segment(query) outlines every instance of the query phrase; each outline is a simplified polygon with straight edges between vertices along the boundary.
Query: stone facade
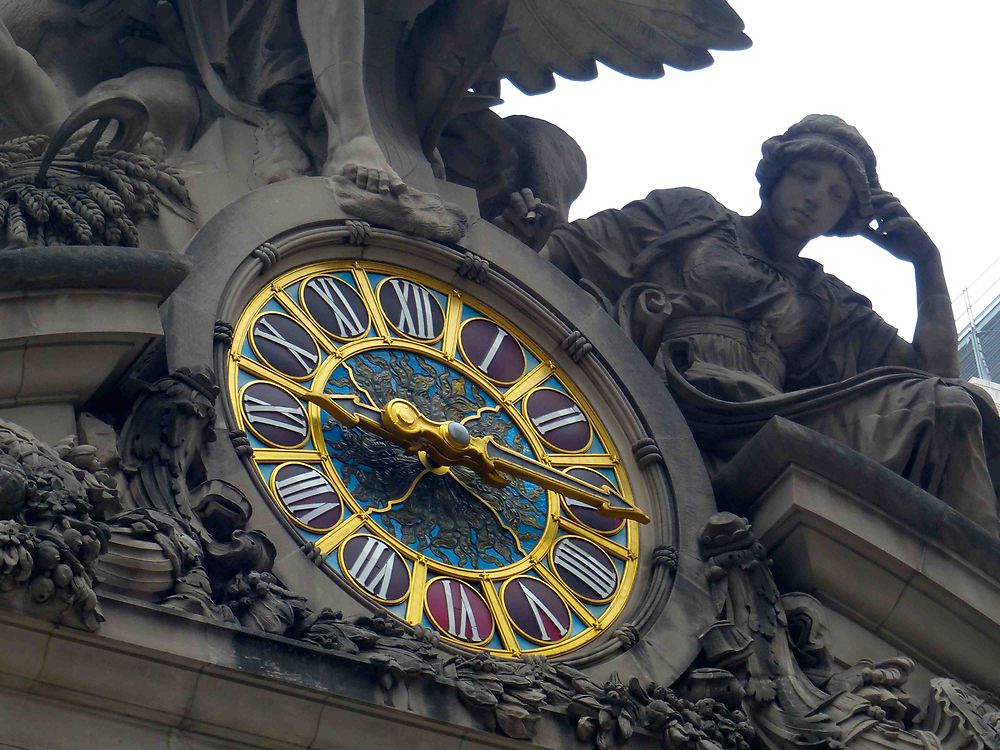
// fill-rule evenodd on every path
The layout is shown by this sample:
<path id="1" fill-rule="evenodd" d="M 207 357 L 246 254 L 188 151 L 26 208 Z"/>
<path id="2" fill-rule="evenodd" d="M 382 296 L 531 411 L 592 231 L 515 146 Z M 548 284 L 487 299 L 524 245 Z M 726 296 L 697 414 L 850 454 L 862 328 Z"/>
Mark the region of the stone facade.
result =
<path id="1" fill-rule="evenodd" d="M 501 77 L 537 93 L 552 85 L 552 71 L 585 78 L 601 58 L 634 75 L 709 64 L 709 50 L 746 47 L 741 21 L 722 0 L 661 14 L 617 0 L 589 0 L 549 9 L 524 1 L 202 3 L 11 4 L 0 12 L 0 68 L 11 71 L 0 107 L 0 239 L 0 501 L 0 748 L 229 748 L 481 747 L 722 749 L 883 748 L 1000 748 L 1000 543 L 985 528 L 892 470 L 808 427 L 775 416 L 718 469 L 689 426 L 697 424 L 641 350 L 637 307 L 624 312 L 599 284 L 570 278 L 536 251 L 583 186 L 584 158 L 567 133 L 530 118 L 501 119 L 490 112 Z M 531 8 L 554 35 L 593 43 L 589 55 L 557 55 L 524 29 Z M 416 486 L 438 481 L 430 510 L 393 527 L 389 511 L 418 504 Z M 491 366 L 510 340 L 524 363 L 510 379 Z M 449 536 L 447 501 L 471 509 L 460 534 Z M 395 423 L 383 393 L 395 396 L 420 417 Z M 490 332 L 492 349 L 462 338 L 469 320 Z M 306 286 L 321 277 L 327 308 L 311 308 Z M 558 430 L 582 424 L 590 430 L 579 445 Z M 534 411 L 529 398 L 545 390 L 557 405 Z M 408 589 L 398 598 L 387 594 L 404 567 Z M 505 533 L 518 552 L 497 563 Z M 436 584 L 448 601 L 435 611 L 429 592 Z M 649 26 L 664 42 L 629 35 Z M 594 18 L 619 34 L 593 34 Z M 399 493 L 389 485 L 412 469 Z"/>

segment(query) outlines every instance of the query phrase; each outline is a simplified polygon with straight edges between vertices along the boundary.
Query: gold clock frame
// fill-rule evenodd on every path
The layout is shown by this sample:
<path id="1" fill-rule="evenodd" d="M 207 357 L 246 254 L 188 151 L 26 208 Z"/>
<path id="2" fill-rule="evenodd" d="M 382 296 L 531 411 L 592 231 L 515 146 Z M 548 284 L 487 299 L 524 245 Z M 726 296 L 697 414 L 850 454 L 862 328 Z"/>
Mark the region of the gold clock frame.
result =
<path id="1" fill-rule="evenodd" d="M 565 372 L 553 364 L 541 349 L 510 319 L 481 300 L 471 298 L 434 277 L 402 266 L 378 261 L 334 260 L 308 263 L 285 272 L 257 292 L 245 306 L 233 333 L 233 345 L 227 358 L 229 394 L 242 393 L 238 383 L 241 369 L 253 378 L 281 385 L 281 379 L 296 382 L 291 376 L 267 372 L 266 360 L 251 347 L 262 363 L 251 361 L 238 352 L 258 319 L 272 299 L 315 340 L 322 360 L 311 374 L 296 381 L 324 385 L 338 365 L 363 351 L 390 346 L 433 358 L 467 378 L 493 398 L 518 427 L 538 456 L 548 456 L 555 447 L 535 431 L 523 410 L 529 395 L 555 376 L 582 413 L 607 452 L 601 458 L 586 453 L 589 447 L 573 452 L 561 451 L 562 464 L 613 469 L 623 494 L 631 495 L 629 479 L 598 414 Z M 571 516 L 554 493 L 547 492 L 549 506 L 545 531 L 529 554 L 515 563 L 485 572 L 456 567 L 423 557 L 375 524 L 365 525 L 365 515 L 354 501 L 324 449 L 286 451 L 273 447 L 254 451 L 254 460 L 271 463 L 295 462 L 323 466 L 322 473 L 338 493 L 350 516 L 342 510 L 341 522 L 314 544 L 323 555 L 333 553 L 355 534 L 372 532 L 410 563 L 411 596 L 402 619 L 414 626 L 423 621 L 425 589 L 437 575 L 447 575 L 479 587 L 491 610 L 503 649 L 479 648 L 442 631 L 442 639 L 460 647 L 514 657 L 524 652 L 553 656 L 566 655 L 587 644 L 610 627 L 625 608 L 637 575 L 639 532 L 632 521 L 625 521 L 626 545 L 620 545 Z M 502 594 L 492 584 L 531 572 L 555 589 L 568 608 L 585 626 L 584 630 L 554 643 L 542 643 L 520 634 L 533 648 L 521 648 L 502 604 Z M 585 538 L 622 565 L 617 591 L 595 617 L 587 602 L 568 589 L 555 572 L 544 569 L 560 531 Z M 459 340 L 461 329 L 473 317 L 461 317 L 467 303 L 475 314 L 499 325 L 540 363 L 531 369 L 526 364 L 521 377 L 510 385 L 498 383 L 464 360 Z M 369 329 L 355 338 L 337 340 L 310 317 L 301 294 L 308 279 L 349 272 L 369 315 Z M 446 297 L 441 335 L 427 341 L 394 331 L 378 299 L 378 289 L 392 276 L 414 281 Z M 323 445 L 317 405 L 305 404 L 312 445 Z M 304 527 L 272 494 L 271 503 L 296 530 Z M 239 428 L 247 427 L 238 398 L 232 401 Z M 373 285 L 368 278 L 368 272 L 386 276 Z M 284 290 L 299 282 L 299 293 L 293 296 Z M 572 461 L 586 455 L 586 463 Z"/>

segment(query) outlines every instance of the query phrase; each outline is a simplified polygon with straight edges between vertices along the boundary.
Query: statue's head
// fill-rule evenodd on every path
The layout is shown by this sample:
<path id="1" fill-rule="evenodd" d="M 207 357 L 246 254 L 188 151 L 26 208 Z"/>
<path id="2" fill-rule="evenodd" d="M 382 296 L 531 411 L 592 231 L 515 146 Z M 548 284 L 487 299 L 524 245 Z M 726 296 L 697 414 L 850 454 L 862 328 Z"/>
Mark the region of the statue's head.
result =
<path id="1" fill-rule="evenodd" d="M 853 200 L 840 220 L 828 234 L 839 236 L 857 235 L 872 219 L 871 191 L 879 187 L 874 153 L 859 131 L 836 116 L 813 114 L 807 116 L 780 135 L 768 139 L 762 146 L 762 157 L 756 172 L 762 200 L 766 201 L 788 167 L 796 161 L 811 160 L 831 162 L 837 165 L 846 176 L 853 192 Z"/>

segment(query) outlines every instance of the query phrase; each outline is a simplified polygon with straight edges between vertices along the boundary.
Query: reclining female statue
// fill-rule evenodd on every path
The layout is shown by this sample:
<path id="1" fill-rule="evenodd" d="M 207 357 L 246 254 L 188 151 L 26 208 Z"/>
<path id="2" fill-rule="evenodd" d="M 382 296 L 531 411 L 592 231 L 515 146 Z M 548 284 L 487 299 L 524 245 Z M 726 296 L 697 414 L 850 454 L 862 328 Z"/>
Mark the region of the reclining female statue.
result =
<path id="1" fill-rule="evenodd" d="M 976 388 L 958 380 L 957 336 L 939 250 L 896 198 L 879 187 L 874 153 L 857 130 L 835 116 L 813 114 L 765 143 L 757 174 L 762 204 L 753 216 L 739 216 L 702 191 L 689 188 L 659 190 L 625 207 L 551 229 L 550 210 L 531 194 L 516 194 L 498 224 L 535 247 L 570 277 L 605 296 L 623 327 L 663 376 L 684 413 L 712 472 L 730 458 L 773 416 L 784 417 L 844 443 L 932 493 L 997 536 L 997 490 L 989 468 L 1000 448 L 1000 420 L 991 401 Z M 918 317 L 912 345 L 872 310 L 868 300 L 800 254 L 809 241 L 822 235 L 847 236 L 861 234 L 896 257 L 914 264 Z"/>

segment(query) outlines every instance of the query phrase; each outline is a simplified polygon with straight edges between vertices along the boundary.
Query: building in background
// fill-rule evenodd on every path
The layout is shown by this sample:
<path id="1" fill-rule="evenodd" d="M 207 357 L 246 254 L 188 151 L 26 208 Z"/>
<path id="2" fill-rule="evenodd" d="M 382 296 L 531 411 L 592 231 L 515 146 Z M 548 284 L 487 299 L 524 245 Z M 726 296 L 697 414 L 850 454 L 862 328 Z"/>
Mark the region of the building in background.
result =
<path id="1" fill-rule="evenodd" d="M 978 385 L 988 391 L 1000 409 L 1000 258 L 991 264 L 982 274 L 953 301 L 959 336 L 958 352 L 960 376 Z"/>

